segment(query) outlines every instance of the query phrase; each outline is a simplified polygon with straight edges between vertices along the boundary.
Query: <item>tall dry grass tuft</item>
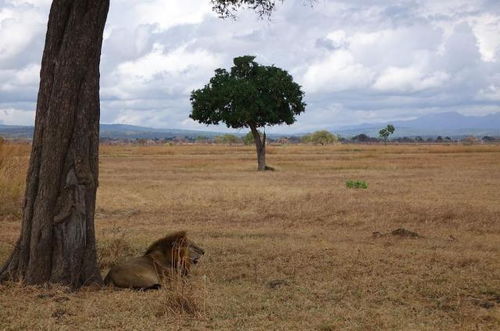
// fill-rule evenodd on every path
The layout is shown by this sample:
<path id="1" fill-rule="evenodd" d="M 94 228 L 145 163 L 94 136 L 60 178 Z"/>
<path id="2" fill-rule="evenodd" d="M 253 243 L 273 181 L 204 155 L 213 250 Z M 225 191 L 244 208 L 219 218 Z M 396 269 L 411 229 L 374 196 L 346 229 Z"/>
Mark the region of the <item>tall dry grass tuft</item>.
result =
<path id="1" fill-rule="evenodd" d="M 174 271 L 165 280 L 158 294 L 159 298 L 157 305 L 155 314 L 157 317 L 164 316 L 168 318 L 182 318 L 187 317 L 199 319 L 203 319 L 206 313 L 207 286 L 205 279 L 191 278 L 186 278 L 179 273 Z"/>
<path id="2" fill-rule="evenodd" d="M 187 315 L 198 319 L 202 317 L 206 306 L 206 280 L 187 278 L 183 273 L 186 267 L 186 262 L 182 255 L 186 252 L 182 249 L 174 249 L 172 252 L 171 261 L 177 261 L 177 269 L 165 270 L 165 276 L 160 292 L 161 296 L 158 309 L 156 313 L 157 316 L 175 316 L 180 317 Z M 176 245 L 183 247 L 188 244 L 186 240 Z"/>
<path id="3" fill-rule="evenodd" d="M 97 243 L 98 263 L 101 270 L 109 269 L 116 263 L 120 261 L 131 257 L 139 253 L 131 246 L 129 241 L 126 238 L 126 231 L 125 231 L 116 225 L 112 227 L 106 232 L 110 235 L 106 240 L 102 240 Z"/>
<path id="4" fill-rule="evenodd" d="M 5 142 L 0 144 L 0 217 L 11 216 L 18 217 L 21 213 L 21 205 L 24 192 L 26 171 L 28 164 L 29 146 L 24 144 L 10 144 Z"/>

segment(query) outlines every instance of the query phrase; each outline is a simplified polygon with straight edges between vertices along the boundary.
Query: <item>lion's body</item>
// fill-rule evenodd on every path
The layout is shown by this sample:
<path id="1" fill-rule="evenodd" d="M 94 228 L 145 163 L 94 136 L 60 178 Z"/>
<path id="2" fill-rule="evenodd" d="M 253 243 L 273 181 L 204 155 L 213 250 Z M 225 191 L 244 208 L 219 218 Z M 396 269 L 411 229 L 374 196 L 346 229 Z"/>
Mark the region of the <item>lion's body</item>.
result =
<path id="1" fill-rule="evenodd" d="M 164 281 L 167 274 L 174 272 L 178 272 L 183 275 L 188 275 L 191 264 L 195 264 L 204 252 L 203 250 L 187 239 L 185 232 L 178 232 L 161 239 L 153 243 L 147 250 L 143 256 L 133 258 L 126 261 L 111 268 L 104 280 L 105 284 L 123 288 L 148 289 L 159 288 Z"/>

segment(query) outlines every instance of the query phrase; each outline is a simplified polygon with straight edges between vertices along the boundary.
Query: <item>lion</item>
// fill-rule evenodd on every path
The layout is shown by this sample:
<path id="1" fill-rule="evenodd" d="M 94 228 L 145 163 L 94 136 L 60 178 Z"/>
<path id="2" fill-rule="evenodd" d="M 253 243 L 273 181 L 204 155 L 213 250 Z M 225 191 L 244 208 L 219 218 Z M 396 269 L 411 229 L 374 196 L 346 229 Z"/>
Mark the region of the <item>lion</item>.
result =
<path id="1" fill-rule="evenodd" d="M 143 256 L 133 258 L 111 268 L 104 280 L 104 284 L 122 288 L 129 288 L 142 290 L 159 289 L 169 273 L 177 272 L 184 276 L 188 275 L 192 264 L 197 264 L 199 259 L 205 253 L 203 249 L 187 239 L 185 230 L 168 235 L 150 245 Z"/>

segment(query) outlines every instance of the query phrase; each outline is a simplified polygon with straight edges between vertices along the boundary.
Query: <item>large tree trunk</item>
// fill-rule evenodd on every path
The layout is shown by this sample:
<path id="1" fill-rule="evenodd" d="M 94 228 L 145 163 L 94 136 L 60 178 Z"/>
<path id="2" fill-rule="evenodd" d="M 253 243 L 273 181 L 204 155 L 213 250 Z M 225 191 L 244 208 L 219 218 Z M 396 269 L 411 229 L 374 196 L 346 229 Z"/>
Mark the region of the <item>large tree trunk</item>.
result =
<path id="1" fill-rule="evenodd" d="M 35 126 L 23 211 L 21 235 L 12 254 L 0 271 L 0 280 L 21 280 L 28 284 L 59 283 L 76 288 L 90 283 L 101 282 L 101 277 L 97 266 L 94 225 L 94 213 L 98 178 L 99 106 L 99 68 L 103 31 L 109 6 L 109 0 L 54 0 L 50 12 L 40 75 L 40 84 L 37 103 Z"/>
<path id="2" fill-rule="evenodd" d="M 250 126 L 251 131 L 255 141 L 256 147 L 258 166 L 257 170 L 260 171 L 264 171 L 268 169 L 266 165 L 265 155 L 266 139 L 266 135 L 264 132 L 261 139 L 261 137 L 259 132 L 255 126 Z"/>

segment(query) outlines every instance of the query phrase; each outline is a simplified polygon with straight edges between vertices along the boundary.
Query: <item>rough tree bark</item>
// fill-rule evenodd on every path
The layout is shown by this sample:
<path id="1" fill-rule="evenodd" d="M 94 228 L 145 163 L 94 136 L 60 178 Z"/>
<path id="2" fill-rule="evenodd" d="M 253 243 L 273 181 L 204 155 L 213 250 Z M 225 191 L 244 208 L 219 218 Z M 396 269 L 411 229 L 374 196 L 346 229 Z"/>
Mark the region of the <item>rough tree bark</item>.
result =
<path id="1" fill-rule="evenodd" d="M 259 131 L 254 125 L 250 125 L 250 128 L 255 141 L 256 147 L 258 166 L 257 170 L 260 171 L 270 170 L 271 168 L 266 165 L 266 157 L 265 153 L 266 141 L 266 135 L 264 132 L 261 138 Z"/>
<path id="2" fill-rule="evenodd" d="M 99 68 L 103 31 L 109 7 L 109 0 L 54 0 L 51 7 L 41 68 L 34 134 L 24 202 L 21 234 L 12 254 L 0 271 L 0 280 L 21 280 L 28 284 L 40 284 L 48 282 L 65 284 L 75 288 L 88 284 L 102 281 L 97 264 L 94 225 L 94 214 L 98 176 L 98 154 L 100 106 L 99 99 Z"/>

